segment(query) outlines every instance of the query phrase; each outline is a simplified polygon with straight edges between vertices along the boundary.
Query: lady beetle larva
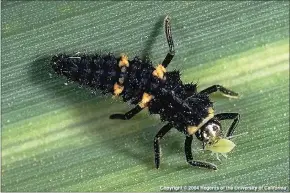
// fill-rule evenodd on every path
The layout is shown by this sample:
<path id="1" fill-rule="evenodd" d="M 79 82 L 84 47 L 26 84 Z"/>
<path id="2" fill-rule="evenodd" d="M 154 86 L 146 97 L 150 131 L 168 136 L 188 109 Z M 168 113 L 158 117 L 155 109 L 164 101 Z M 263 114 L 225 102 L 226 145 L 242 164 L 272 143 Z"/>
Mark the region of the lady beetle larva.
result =
<path id="1" fill-rule="evenodd" d="M 191 147 L 194 134 L 203 143 L 203 147 L 215 152 L 219 153 L 220 149 L 211 144 L 223 144 L 235 146 L 228 141 L 224 139 L 222 134 L 220 121 L 229 119 L 233 121 L 225 136 L 226 139 L 232 135 L 239 121 L 240 115 L 237 113 L 226 113 L 214 114 L 213 103 L 208 96 L 214 92 L 219 91 L 224 95 L 228 97 L 237 98 L 238 94 L 219 85 L 214 85 L 201 91 L 197 92 L 197 85 L 192 83 L 185 84 L 181 81 L 179 71 L 175 70 L 167 73 L 166 68 L 174 57 L 175 53 L 170 24 L 170 19 L 167 15 L 164 20 L 165 33 L 169 48 L 169 51 L 162 63 L 154 67 L 149 59 L 141 60 L 138 56 L 130 60 L 124 54 L 117 58 L 112 54 L 93 54 L 95 55 L 79 54 L 73 55 L 59 54 L 54 56 L 51 63 L 53 68 L 58 74 L 66 76 L 70 80 L 75 81 L 82 85 L 86 85 L 93 89 L 99 89 L 106 93 L 110 93 L 116 96 L 121 96 L 124 102 L 128 101 L 136 106 L 125 114 L 112 114 L 109 119 L 119 119 L 128 120 L 147 107 L 151 114 L 160 114 L 160 120 L 168 123 L 161 128 L 154 138 L 155 167 L 159 169 L 160 163 L 160 139 L 173 127 L 186 135 L 185 144 L 185 150 L 186 160 L 190 165 L 217 170 L 216 165 L 210 163 L 193 160 Z M 227 148 L 222 151 L 230 152 L 232 148 Z"/>

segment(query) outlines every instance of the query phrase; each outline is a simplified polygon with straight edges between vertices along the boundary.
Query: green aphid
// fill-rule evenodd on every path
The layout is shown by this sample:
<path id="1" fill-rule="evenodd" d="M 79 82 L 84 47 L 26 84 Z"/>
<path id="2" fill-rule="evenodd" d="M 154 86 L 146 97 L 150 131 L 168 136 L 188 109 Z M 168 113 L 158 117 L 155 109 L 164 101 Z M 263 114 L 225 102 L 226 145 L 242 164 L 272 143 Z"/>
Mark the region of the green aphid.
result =
<path id="1" fill-rule="evenodd" d="M 209 144 L 211 143 L 206 144 L 204 149 L 212 152 L 212 154 L 215 154 L 218 160 L 221 161 L 219 157 L 219 153 L 220 154 L 224 157 L 227 158 L 227 156 L 226 154 L 233 150 L 233 149 L 236 145 L 230 140 L 225 138 L 222 138 L 215 141 L 216 142 Z"/>

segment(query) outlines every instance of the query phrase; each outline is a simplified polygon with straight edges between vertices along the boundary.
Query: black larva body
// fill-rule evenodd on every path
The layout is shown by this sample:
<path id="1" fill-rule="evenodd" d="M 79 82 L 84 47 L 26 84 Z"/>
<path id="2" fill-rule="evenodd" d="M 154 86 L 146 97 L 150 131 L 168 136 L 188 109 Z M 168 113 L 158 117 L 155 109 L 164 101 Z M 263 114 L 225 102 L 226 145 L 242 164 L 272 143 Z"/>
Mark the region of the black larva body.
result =
<path id="1" fill-rule="evenodd" d="M 166 72 L 164 80 L 160 79 L 152 74 L 155 69 L 153 66 L 151 61 L 147 60 L 144 61 L 136 57 L 129 61 L 129 66 L 125 74 L 121 74 L 124 78 L 124 90 L 120 95 L 123 99 L 124 103 L 128 101 L 132 104 L 137 104 L 141 101 L 143 93 L 148 93 L 154 97 L 148 104 L 148 109 L 151 114 L 159 114 L 162 121 L 167 121 L 173 124 L 177 129 L 186 134 L 187 134 L 186 126 L 191 125 L 198 125 L 208 114 L 208 108 L 213 106 L 207 95 L 196 93 L 196 84 L 183 84 L 181 80 L 179 71 Z M 86 85 L 94 89 L 98 89 L 103 91 L 103 93 L 109 93 L 113 94 L 114 90 L 113 87 L 120 77 L 121 73 L 121 69 L 118 65 L 121 58 L 113 55 L 114 54 L 94 55 L 78 55 L 76 56 L 61 54 L 54 56 L 52 60 L 52 67 L 58 74 L 66 76 L 70 80 L 75 81 L 82 85 Z M 191 92 L 185 91 L 190 87 Z"/>
<path id="2" fill-rule="evenodd" d="M 185 84 L 181 81 L 179 71 L 166 72 L 166 67 L 169 65 L 175 54 L 169 16 L 164 19 L 165 32 L 169 50 L 163 62 L 157 66 L 153 66 L 150 60 L 142 60 L 136 57 L 131 60 L 125 55 L 118 57 L 112 54 L 101 54 L 89 55 L 85 54 L 69 55 L 63 54 L 55 55 L 52 59 L 52 67 L 58 74 L 66 76 L 70 80 L 75 81 L 82 85 L 86 85 L 92 89 L 98 89 L 103 91 L 103 93 L 110 93 L 116 96 L 122 97 L 124 101 L 135 105 L 135 107 L 124 114 L 112 114 L 109 118 L 126 120 L 130 119 L 141 111 L 147 107 L 151 114 L 159 114 L 162 121 L 167 122 L 158 132 L 154 138 L 155 167 L 159 169 L 160 163 L 160 139 L 164 137 L 173 127 L 186 135 L 184 146 L 185 154 L 187 162 L 191 165 L 216 170 L 217 168 L 214 164 L 206 162 L 194 161 L 191 147 L 194 134 L 203 143 L 203 147 L 218 153 L 230 152 L 234 144 L 227 139 L 223 139 L 223 135 L 220 121 L 229 119 L 233 121 L 227 132 L 226 137 L 230 137 L 233 133 L 239 121 L 239 113 L 226 113 L 214 114 L 213 105 L 209 98 L 209 94 L 219 91 L 227 97 L 237 97 L 238 94 L 219 85 L 214 85 L 198 92 L 197 93 L 196 84 Z M 224 147 L 217 147 L 222 143 Z"/>

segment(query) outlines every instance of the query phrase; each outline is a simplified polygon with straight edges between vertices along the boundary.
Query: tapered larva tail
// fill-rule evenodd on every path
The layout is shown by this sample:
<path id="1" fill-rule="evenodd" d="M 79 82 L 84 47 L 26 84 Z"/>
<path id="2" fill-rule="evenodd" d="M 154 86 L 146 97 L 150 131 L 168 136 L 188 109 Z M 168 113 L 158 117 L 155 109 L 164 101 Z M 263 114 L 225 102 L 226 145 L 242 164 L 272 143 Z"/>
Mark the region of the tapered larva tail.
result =
<path id="1" fill-rule="evenodd" d="M 102 90 L 106 93 L 110 92 L 112 94 L 114 83 L 118 80 L 120 72 L 120 68 L 117 66 L 119 58 L 116 58 L 113 54 L 101 55 L 91 55 L 71 56 L 63 54 L 59 55 L 55 55 L 52 59 L 52 67 L 58 74 L 66 76 L 70 80 L 75 81 L 82 85 L 86 85 L 94 89 L 98 89 Z"/>

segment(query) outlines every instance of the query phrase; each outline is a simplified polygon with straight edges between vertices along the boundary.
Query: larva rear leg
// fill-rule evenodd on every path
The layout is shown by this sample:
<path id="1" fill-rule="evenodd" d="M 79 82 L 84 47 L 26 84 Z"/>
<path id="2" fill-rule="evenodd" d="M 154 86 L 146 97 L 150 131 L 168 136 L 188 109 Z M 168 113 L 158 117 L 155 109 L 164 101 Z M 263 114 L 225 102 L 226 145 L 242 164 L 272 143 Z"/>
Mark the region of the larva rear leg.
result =
<path id="1" fill-rule="evenodd" d="M 164 79 L 164 73 L 166 73 L 166 69 L 165 69 L 169 64 L 173 58 L 175 54 L 174 44 L 173 41 L 171 29 L 170 20 L 169 16 L 166 16 L 164 20 L 164 26 L 165 34 L 169 48 L 169 50 L 165 58 L 162 63 L 163 64 L 159 64 L 153 72 L 153 75 L 161 79 Z"/>
<path id="2" fill-rule="evenodd" d="M 162 63 L 162 65 L 165 69 L 167 67 L 173 58 L 175 54 L 174 44 L 173 41 L 171 29 L 170 20 L 169 16 L 166 16 L 164 20 L 165 35 L 166 37 L 169 48 L 169 51 L 166 56 Z"/>
<path id="3" fill-rule="evenodd" d="M 222 94 L 223 95 L 230 98 L 238 98 L 238 93 L 235 93 L 235 92 L 228 89 L 220 85 L 214 85 L 212 86 L 211 86 L 201 91 L 200 92 L 200 93 L 209 95 L 215 92 L 220 91 Z"/>
<path id="4" fill-rule="evenodd" d="M 112 114 L 110 117 L 110 119 L 115 119 L 128 120 L 130 119 L 140 112 L 142 112 L 140 111 L 144 108 L 142 108 L 138 105 L 126 113 L 124 114 Z"/>
<path id="5" fill-rule="evenodd" d="M 126 113 L 124 114 L 112 114 L 110 117 L 110 119 L 115 119 L 128 120 L 135 116 L 136 115 L 140 112 L 146 107 L 147 107 L 149 102 L 152 98 L 152 95 L 147 94 L 149 93 L 144 93 L 142 97 L 142 99 L 140 103 L 132 109 Z"/>
<path id="6" fill-rule="evenodd" d="M 173 126 L 173 125 L 169 123 L 167 124 L 161 128 L 154 138 L 154 147 L 155 161 L 155 165 L 157 169 L 159 168 L 160 164 L 160 153 L 161 155 L 160 146 L 160 141 L 169 131 Z"/>

